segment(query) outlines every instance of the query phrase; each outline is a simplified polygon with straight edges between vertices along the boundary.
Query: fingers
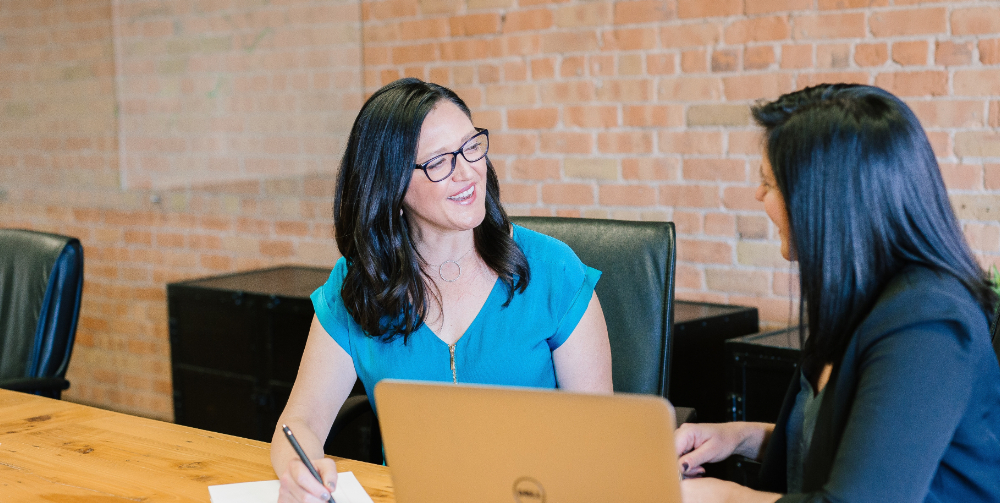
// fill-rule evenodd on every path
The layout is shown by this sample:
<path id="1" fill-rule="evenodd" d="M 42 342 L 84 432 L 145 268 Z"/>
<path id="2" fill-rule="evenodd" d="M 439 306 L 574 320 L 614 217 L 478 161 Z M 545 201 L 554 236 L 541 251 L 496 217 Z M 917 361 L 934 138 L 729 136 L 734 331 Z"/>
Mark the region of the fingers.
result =
<path id="1" fill-rule="evenodd" d="M 302 462 L 296 459 L 290 462 L 286 471 L 279 479 L 280 483 L 280 495 L 285 497 L 279 500 L 283 503 L 287 502 L 318 503 L 331 501 L 332 485 L 329 489 L 319 482 Z M 328 472 L 324 475 L 320 473 L 324 480 L 332 479 L 335 484 L 336 478 L 336 469 L 334 464 L 330 475 L 330 464 L 323 463 L 324 469 Z M 315 463 L 323 461 L 317 459 Z"/>
<path id="2" fill-rule="evenodd" d="M 331 494 L 335 490 L 338 476 L 335 460 L 325 457 L 314 461 L 314 466 L 317 470 L 322 478 L 327 489 Z"/>

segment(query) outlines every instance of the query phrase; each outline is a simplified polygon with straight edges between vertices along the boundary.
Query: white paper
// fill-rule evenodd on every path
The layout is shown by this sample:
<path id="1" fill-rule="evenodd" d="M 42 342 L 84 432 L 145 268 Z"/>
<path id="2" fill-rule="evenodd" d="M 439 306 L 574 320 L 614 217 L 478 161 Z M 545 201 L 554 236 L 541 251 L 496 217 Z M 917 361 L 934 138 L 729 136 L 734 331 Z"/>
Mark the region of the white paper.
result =
<path id="1" fill-rule="evenodd" d="M 277 503 L 279 488 L 279 481 L 275 480 L 208 486 L 212 503 Z M 353 473 L 348 471 L 339 473 L 333 497 L 336 503 L 374 503 Z"/>

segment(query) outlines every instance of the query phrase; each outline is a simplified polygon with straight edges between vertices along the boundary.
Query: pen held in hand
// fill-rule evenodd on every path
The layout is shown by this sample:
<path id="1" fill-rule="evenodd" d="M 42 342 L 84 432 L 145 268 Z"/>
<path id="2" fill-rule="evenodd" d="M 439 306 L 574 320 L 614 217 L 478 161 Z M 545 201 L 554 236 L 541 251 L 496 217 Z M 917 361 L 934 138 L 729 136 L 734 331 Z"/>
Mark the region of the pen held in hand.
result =
<path id="1" fill-rule="evenodd" d="M 327 487 L 316 469 L 310 461 L 290 429 L 285 425 L 283 423 L 282 427 L 284 434 L 302 461 L 313 476 L 325 487 Z M 330 501 L 336 503 L 333 499 L 331 494 Z"/>

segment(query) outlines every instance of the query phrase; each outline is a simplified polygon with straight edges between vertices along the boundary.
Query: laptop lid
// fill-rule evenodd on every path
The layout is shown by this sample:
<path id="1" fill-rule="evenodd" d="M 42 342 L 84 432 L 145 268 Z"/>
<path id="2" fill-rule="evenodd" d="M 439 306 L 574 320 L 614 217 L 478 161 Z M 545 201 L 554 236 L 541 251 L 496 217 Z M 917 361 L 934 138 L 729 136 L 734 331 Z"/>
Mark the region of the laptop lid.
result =
<path id="1" fill-rule="evenodd" d="M 575 503 L 623 501 L 680 502 L 679 479 L 673 436 L 675 420 L 671 406 L 663 398 L 644 395 L 589 395 L 550 390 L 383 380 L 374 387 L 387 463 L 391 469 L 396 500 L 401 503 Z"/>

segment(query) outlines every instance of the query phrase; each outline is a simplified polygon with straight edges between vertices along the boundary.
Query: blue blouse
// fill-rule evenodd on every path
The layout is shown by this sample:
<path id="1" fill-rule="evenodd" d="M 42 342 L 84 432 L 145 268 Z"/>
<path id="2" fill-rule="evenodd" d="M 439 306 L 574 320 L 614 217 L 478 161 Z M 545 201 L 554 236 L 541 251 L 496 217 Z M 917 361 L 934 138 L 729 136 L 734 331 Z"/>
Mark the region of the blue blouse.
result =
<path id="1" fill-rule="evenodd" d="M 454 371 L 452 367 L 452 349 L 424 324 L 411 334 L 405 344 L 401 336 L 388 343 L 368 336 L 348 313 L 341 297 L 341 290 L 347 269 L 346 259 L 339 259 L 327 282 L 313 293 L 311 297 L 318 320 L 338 345 L 351 356 L 357 375 L 364 385 L 374 409 L 373 390 L 376 383 L 385 378 L 548 388 L 558 387 L 551 353 L 567 340 L 586 311 L 601 273 L 583 264 L 567 245 L 551 237 L 514 225 L 513 238 L 526 257 L 531 273 L 529 284 L 523 293 L 515 293 L 509 305 L 504 307 L 508 292 L 502 281 L 497 280 L 479 313 L 454 346 Z"/>

